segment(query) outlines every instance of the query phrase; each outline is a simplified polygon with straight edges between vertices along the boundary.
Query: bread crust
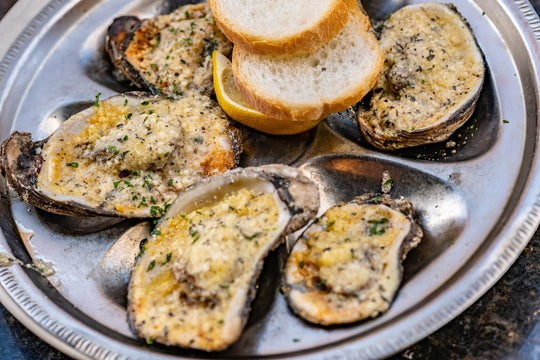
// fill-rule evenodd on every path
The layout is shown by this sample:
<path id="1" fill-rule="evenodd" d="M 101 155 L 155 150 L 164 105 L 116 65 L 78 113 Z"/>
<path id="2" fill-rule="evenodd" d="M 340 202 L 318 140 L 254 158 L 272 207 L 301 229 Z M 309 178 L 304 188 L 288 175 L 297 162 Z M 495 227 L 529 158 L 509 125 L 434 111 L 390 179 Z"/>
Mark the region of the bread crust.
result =
<path id="1" fill-rule="evenodd" d="M 267 94 L 265 89 L 250 81 L 249 74 L 242 70 L 242 62 L 253 60 L 253 55 L 241 48 L 235 46 L 233 50 L 232 68 L 236 84 L 245 100 L 255 109 L 273 118 L 292 121 L 310 121 L 322 119 L 332 113 L 342 111 L 355 104 L 366 95 L 376 82 L 384 62 L 384 58 L 378 42 L 374 35 L 367 31 L 362 19 L 355 19 L 359 22 L 356 29 L 359 43 L 372 50 L 370 58 L 364 60 L 370 62 L 369 72 L 358 75 L 358 79 L 341 94 L 324 94 L 324 98 L 314 98 L 308 102 L 293 101 L 283 96 Z M 273 57 L 279 60 L 284 57 L 288 59 L 288 55 L 261 55 Z M 366 17 L 359 10 L 355 10 L 355 14 L 350 15 Z"/>
<path id="2" fill-rule="evenodd" d="M 286 54 L 307 53 L 315 51 L 320 45 L 328 41 L 338 34 L 345 26 L 349 17 L 349 12 L 356 8 L 356 0 L 332 0 L 333 6 L 330 11 L 328 11 L 316 22 L 312 26 L 306 27 L 303 31 L 287 36 L 274 37 L 262 36 L 244 31 L 228 17 L 224 14 L 220 0 L 209 0 L 208 2 L 215 19 L 218 26 L 230 41 L 232 41 L 236 46 L 241 47 L 246 51 L 256 54 L 266 55 L 273 54 Z"/>

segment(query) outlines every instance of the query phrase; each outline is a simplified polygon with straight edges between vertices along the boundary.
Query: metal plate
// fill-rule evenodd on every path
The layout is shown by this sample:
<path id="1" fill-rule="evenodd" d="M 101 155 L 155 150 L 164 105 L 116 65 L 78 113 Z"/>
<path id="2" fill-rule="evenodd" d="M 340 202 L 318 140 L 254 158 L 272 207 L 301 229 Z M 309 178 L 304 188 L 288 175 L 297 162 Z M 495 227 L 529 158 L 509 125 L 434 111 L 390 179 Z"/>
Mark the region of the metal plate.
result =
<path id="1" fill-rule="evenodd" d="M 540 21 L 528 2 L 516 0 L 455 0 L 455 4 L 473 28 L 490 70 L 477 109 L 470 121 L 452 137 L 456 147 L 438 144 L 390 154 L 375 150 L 362 141 L 348 111 L 332 116 L 311 132 L 292 137 L 275 137 L 251 132 L 242 165 L 282 162 L 299 166 L 320 185 L 322 209 L 362 193 L 379 189 L 382 172 L 388 170 L 396 182 L 391 195 L 408 197 L 418 210 L 426 236 L 421 245 L 408 256 L 403 284 L 391 309 L 379 318 L 347 326 L 325 328 L 309 325 L 293 315 L 276 289 L 284 247 L 268 258 L 249 321 L 240 340 L 227 351 L 212 354 L 147 344 L 133 336 L 126 322 L 125 301 L 122 295 L 127 274 L 123 261 L 116 263 L 118 247 L 131 250 L 135 245 L 114 245 L 121 233 L 135 224 L 126 222 L 89 234 L 81 231 L 98 226 L 50 216 L 12 198 L 8 189 L 2 188 L 0 251 L 28 263 L 38 258 L 51 264 L 56 273 L 48 278 L 20 264 L 0 268 L 0 301 L 25 325 L 52 345 L 73 357 L 93 359 L 247 358 L 260 357 L 326 359 L 386 357 L 425 337 L 452 319 L 484 293 L 504 273 L 521 252 L 540 222 L 540 183 L 538 148 Z M 0 54 L 0 131 L 2 140 L 13 130 L 32 132 L 36 140 L 47 136 L 68 116 L 92 101 L 98 92 L 104 99 L 128 88 L 115 80 L 103 49 L 106 28 L 117 15 L 130 14 L 146 17 L 171 10 L 183 1 L 53 0 L 44 5 L 38 0 L 20 0 L 0 25 Z M 402 5 L 420 1 L 364 0 L 364 4 L 373 19 L 383 19 Z M 130 253 L 123 255 L 129 264 Z"/>

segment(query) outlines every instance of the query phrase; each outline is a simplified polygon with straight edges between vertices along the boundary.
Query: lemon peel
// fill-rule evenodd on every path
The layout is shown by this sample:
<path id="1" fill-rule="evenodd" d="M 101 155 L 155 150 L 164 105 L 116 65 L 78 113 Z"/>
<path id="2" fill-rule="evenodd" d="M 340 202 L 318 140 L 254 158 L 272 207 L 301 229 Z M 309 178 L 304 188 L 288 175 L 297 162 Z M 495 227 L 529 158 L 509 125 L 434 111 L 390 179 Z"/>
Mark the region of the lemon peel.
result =
<path id="1" fill-rule="evenodd" d="M 304 121 L 276 119 L 268 116 L 254 109 L 243 97 L 236 85 L 233 75 L 231 61 L 224 55 L 215 50 L 212 55 L 213 65 L 213 79 L 216 96 L 219 104 L 227 115 L 236 121 L 254 129 L 265 133 L 279 135 L 287 135 L 296 134 L 310 129 L 316 126 L 321 120 Z"/>

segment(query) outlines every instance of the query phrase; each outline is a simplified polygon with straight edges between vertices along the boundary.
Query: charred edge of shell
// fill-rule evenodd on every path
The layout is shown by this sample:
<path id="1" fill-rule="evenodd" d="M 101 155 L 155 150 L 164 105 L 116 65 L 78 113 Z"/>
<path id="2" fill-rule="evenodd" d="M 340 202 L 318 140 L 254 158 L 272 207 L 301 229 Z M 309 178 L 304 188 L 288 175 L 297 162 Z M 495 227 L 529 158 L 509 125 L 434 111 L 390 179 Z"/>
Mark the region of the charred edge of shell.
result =
<path id="1" fill-rule="evenodd" d="M 232 149 L 234 156 L 234 167 L 239 166 L 242 154 L 244 150 L 243 142 L 243 138 L 242 131 L 233 125 L 231 121 L 229 121 L 229 126 L 227 130 L 227 134 L 229 135 L 232 140 Z"/>
<path id="2" fill-rule="evenodd" d="M 158 92 L 156 88 L 145 80 L 140 73 L 125 56 L 125 52 L 133 38 L 134 34 L 140 27 L 142 22 L 138 17 L 132 16 L 123 16 L 115 19 L 108 29 L 106 35 L 105 48 L 110 57 L 112 62 L 116 68 L 121 69 L 124 74 L 136 85 L 140 88 L 147 89 L 153 94 L 157 94 Z"/>
<path id="3" fill-rule="evenodd" d="M 299 229 L 316 215 L 316 212 L 319 207 L 319 198 L 318 189 L 312 181 L 299 172 L 293 177 L 285 177 L 280 175 L 274 170 L 282 167 L 274 165 L 272 167 L 268 167 L 262 172 L 270 175 L 270 180 L 276 189 L 278 195 L 282 201 L 284 201 L 288 208 L 292 218 L 285 232 L 290 233 Z M 305 191 L 306 187 L 309 187 L 311 191 Z"/>
<path id="4" fill-rule="evenodd" d="M 478 100 L 480 96 L 484 81 L 483 79 L 473 97 L 472 97 L 450 117 L 437 125 L 413 131 L 402 131 L 397 132 L 397 136 L 385 139 L 381 138 L 371 127 L 364 125 L 363 121 L 358 121 L 358 125 L 360 131 L 369 143 L 378 148 L 385 150 L 398 150 L 404 147 L 409 147 L 441 142 L 446 140 L 456 131 L 468 121 L 474 112 Z M 359 117 L 362 115 L 359 112 Z"/>
<path id="5" fill-rule="evenodd" d="M 59 202 L 39 192 L 36 187 L 38 174 L 41 170 L 43 162 L 43 158 L 40 153 L 42 148 L 48 139 L 33 142 L 30 133 L 13 132 L 2 144 L 0 151 L 0 155 L 3 160 L 3 169 L 7 182 L 14 190 L 21 200 L 31 205 L 52 213 L 76 217 L 89 216 L 109 216 L 118 217 L 118 214 L 100 213 L 89 207 L 71 201 Z"/>

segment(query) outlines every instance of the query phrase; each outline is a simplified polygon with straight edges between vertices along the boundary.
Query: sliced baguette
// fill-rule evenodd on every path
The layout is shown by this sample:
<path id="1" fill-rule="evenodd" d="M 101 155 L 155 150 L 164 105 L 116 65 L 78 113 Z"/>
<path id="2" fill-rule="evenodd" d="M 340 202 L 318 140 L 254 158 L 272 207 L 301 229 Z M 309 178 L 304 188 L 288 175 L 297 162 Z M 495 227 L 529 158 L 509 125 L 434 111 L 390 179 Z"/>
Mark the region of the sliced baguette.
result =
<path id="1" fill-rule="evenodd" d="M 257 110 L 273 118 L 300 121 L 321 119 L 334 112 L 342 111 L 360 101 L 376 82 L 383 64 L 384 58 L 378 42 L 373 34 L 369 30 L 369 21 L 366 25 L 366 17 L 356 8 L 351 13 L 346 27 L 334 38 L 309 54 L 283 55 L 259 55 L 248 52 L 236 45 L 233 50 L 232 68 L 236 83 L 246 101 Z"/>
<path id="2" fill-rule="evenodd" d="M 237 46 L 242 47 L 244 50 L 259 54 L 290 54 L 312 52 L 322 44 L 330 40 L 342 30 L 348 19 L 348 13 L 356 7 L 356 0 L 329 0 L 325 1 L 303 0 L 209 0 L 209 4 L 218 25 L 226 36 Z"/>

